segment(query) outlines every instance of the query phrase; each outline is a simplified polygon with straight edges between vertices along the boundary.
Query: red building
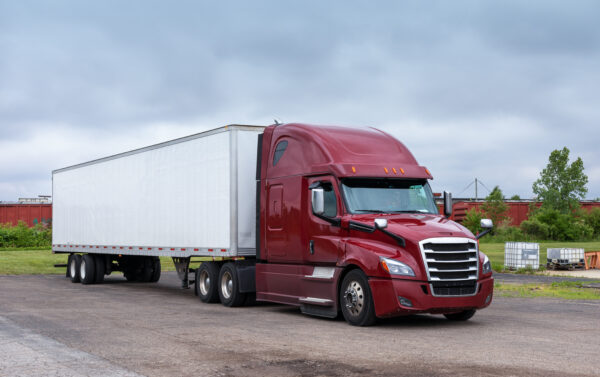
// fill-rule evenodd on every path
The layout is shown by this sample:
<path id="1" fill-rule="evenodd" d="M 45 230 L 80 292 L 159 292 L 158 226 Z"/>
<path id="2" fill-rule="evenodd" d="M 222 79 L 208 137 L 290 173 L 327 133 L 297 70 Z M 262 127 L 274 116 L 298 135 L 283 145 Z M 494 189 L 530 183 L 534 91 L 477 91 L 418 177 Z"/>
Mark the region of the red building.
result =
<path id="1" fill-rule="evenodd" d="M 52 220 L 52 204 L 48 203 L 41 204 L 5 203 L 0 202 L 0 224 L 6 224 L 17 225 L 19 221 L 24 221 L 28 226 L 32 227 L 40 223 L 51 224 Z"/>
<path id="2" fill-rule="evenodd" d="M 524 221 L 528 219 L 528 217 L 531 205 L 533 204 L 537 207 L 541 207 L 541 202 L 535 202 L 532 200 L 504 200 L 508 207 L 507 215 L 511 220 L 510 226 L 519 226 Z M 483 199 L 477 200 L 466 198 L 457 198 L 453 200 L 453 213 L 450 218 L 458 222 L 462 222 L 468 211 L 474 208 L 483 212 L 482 207 L 485 202 Z M 586 201 L 588 200 L 580 202 L 582 208 L 589 211 L 593 208 L 600 208 L 600 202 L 596 201 Z M 437 202 L 441 213 L 443 210 L 443 203 Z"/>

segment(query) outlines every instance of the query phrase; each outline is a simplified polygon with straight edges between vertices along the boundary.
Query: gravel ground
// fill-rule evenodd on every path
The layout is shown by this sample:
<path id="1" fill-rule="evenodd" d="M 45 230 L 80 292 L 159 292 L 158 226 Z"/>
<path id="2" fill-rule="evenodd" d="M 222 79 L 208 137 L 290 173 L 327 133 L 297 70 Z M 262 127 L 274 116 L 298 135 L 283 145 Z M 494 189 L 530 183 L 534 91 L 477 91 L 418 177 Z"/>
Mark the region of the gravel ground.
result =
<path id="1" fill-rule="evenodd" d="M 219 304 L 201 304 L 190 290 L 181 290 L 175 274 L 167 272 L 158 284 L 127 283 L 121 276 L 110 277 L 105 284 L 83 286 L 58 275 L 20 276 L 0 276 L 0 376 L 7 376 L 275 376 L 525 376 L 551 376 L 600 375 L 597 362 L 600 340 L 599 317 L 600 303 L 588 301 L 567 301 L 552 299 L 497 298 L 489 308 L 477 313 L 472 320 L 462 323 L 449 322 L 440 316 L 423 315 L 386 320 L 371 328 L 350 327 L 341 319 L 329 320 L 303 316 L 297 308 L 267 304 L 241 308 L 226 308 Z"/>
<path id="2" fill-rule="evenodd" d="M 572 281 L 595 282 L 600 281 L 600 277 L 596 278 L 576 277 L 560 275 L 546 275 L 548 274 L 540 275 L 518 274 L 504 273 L 494 273 L 494 278 L 497 282 L 504 283 L 515 283 L 519 284 L 536 283 L 548 283 L 566 281 Z"/>

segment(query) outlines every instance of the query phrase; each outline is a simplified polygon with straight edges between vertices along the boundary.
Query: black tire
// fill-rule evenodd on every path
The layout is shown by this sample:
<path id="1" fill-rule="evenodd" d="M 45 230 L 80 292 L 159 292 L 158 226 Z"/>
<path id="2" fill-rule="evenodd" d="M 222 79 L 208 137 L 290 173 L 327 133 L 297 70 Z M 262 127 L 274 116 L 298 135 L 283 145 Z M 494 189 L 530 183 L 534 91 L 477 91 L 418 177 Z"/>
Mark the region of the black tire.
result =
<path id="1" fill-rule="evenodd" d="M 219 302 L 220 298 L 218 288 L 219 277 L 220 273 L 218 264 L 214 262 L 204 262 L 196 269 L 195 278 L 195 292 L 201 301 L 207 303 L 214 303 Z"/>
<path id="2" fill-rule="evenodd" d="M 95 258 L 90 254 L 86 254 L 81 257 L 80 272 L 80 279 L 82 284 L 93 284 L 95 281 Z"/>
<path id="3" fill-rule="evenodd" d="M 150 282 L 154 283 L 159 281 L 161 274 L 161 267 L 160 258 L 158 257 L 152 257 L 153 266 L 152 273 L 150 280 Z"/>
<path id="4" fill-rule="evenodd" d="M 66 272 L 65 276 L 68 278 L 70 278 L 70 267 L 73 254 L 69 254 L 67 262 Z"/>
<path id="5" fill-rule="evenodd" d="M 72 254 L 70 258 L 70 262 L 68 267 L 70 271 L 69 273 L 70 279 L 72 283 L 78 283 L 80 282 L 80 278 L 79 274 L 81 259 L 81 255 L 77 254 Z"/>
<path id="6" fill-rule="evenodd" d="M 466 310 L 461 312 L 444 314 L 444 315 L 448 320 L 455 321 L 464 321 L 468 320 L 473 317 L 476 312 L 475 308 L 470 310 Z"/>
<path id="7" fill-rule="evenodd" d="M 153 261 L 151 257 L 138 257 L 136 261 L 136 280 L 140 282 L 150 282 L 152 277 L 153 269 Z"/>
<path id="8" fill-rule="evenodd" d="M 342 313 L 345 319 L 350 325 L 357 326 L 368 326 L 372 325 L 376 322 L 376 318 L 372 296 L 367 276 L 360 270 L 356 269 L 351 271 L 344 277 L 339 293 L 339 301 Z"/>
<path id="9" fill-rule="evenodd" d="M 218 291 L 220 300 L 223 305 L 229 307 L 235 307 L 242 306 L 244 303 L 246 298 L 246 294 L 239 292 L 239 284 L 235 267 L 233 263 L 225 263 L 220 270 L 218 282 Z"/>
<path id="10" fill-rule="evenodd" d="M 95 263 L 95 283 L 98 284 L 102 283 L 104 279 L 105 273 L 105 258 L 103 255 L 99 255 L 95 254 L 97 255 L 93 255 Z"/>

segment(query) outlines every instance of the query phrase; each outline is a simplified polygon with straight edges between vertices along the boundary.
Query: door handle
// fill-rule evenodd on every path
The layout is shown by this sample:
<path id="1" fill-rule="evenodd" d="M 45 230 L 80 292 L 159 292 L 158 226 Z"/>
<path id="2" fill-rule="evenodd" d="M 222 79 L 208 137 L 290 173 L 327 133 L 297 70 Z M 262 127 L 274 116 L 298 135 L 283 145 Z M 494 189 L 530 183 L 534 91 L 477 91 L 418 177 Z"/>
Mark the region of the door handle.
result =
<path id="1" fill-rule="evenodd" d="M 312 240 L 310 240 L 309 244 L 310 254 L 313 255 L 314 255 L 314 241 Z"/>

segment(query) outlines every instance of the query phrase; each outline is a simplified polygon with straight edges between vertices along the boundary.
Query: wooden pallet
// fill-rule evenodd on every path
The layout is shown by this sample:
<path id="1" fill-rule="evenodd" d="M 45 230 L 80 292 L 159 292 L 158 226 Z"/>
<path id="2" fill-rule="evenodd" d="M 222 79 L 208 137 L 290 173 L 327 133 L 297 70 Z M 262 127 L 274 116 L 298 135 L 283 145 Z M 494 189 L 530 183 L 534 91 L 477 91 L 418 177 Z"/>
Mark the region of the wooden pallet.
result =
<path id="1" fill-rule="evenodd" d="M 593 269 L 600 269 L 600 251 L 586 251 L 584 254 L 585 268 L 586 270 Z"/>

